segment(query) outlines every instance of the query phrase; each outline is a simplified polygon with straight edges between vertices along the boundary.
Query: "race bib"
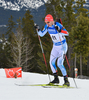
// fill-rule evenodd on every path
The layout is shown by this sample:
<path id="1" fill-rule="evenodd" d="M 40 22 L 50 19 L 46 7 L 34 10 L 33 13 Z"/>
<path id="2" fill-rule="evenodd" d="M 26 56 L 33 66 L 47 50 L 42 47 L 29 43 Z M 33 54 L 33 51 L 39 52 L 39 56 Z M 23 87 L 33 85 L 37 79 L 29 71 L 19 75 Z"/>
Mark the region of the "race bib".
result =
<path id="1" fill-rule="evenodd" d="M 66 38 L 62 35 L 60 34 L 50 34 L 51 38 L 53 42 L 60 42 Z"/>

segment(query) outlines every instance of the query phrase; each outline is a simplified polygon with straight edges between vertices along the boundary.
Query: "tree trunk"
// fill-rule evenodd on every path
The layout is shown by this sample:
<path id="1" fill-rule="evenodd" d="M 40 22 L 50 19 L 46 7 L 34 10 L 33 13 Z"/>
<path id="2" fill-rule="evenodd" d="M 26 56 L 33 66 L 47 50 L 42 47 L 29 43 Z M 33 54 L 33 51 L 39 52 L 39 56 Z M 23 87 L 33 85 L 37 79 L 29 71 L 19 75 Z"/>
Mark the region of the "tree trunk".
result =
<path id="1" fill-rule="evenodd" d="M 76 69 L 76 52 L 75 55 L 75 61 L 74 66 Z"/>
<path id="2" fill-rule="evenodd" d="M 74 67 L 74 76 L 75 78 L 75 74 L 76 62 L 76 54 L 75 52 L 75 56 Z"/>
<path id="3" fill-rule="evenodd" d="M 89 60 L 87 62 L 87 74 L 89 77 Z M 88 58 L 89 59 L 89 55 Z"/>
<path id="4" fill-rule="evenodd" d="M 80 78 L 82 78 L 82 54 L 80 54 Z"/>

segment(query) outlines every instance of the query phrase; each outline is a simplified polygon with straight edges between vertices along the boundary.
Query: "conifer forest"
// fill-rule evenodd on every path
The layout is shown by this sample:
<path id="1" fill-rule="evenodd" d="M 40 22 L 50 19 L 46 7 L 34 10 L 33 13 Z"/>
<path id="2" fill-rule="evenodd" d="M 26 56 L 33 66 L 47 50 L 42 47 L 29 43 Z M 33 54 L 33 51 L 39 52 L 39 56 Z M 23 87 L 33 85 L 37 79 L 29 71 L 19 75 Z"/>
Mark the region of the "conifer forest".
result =
<path id="1" fill-rule="evenodd" d="M 26 11 L 23 18 L 21 18 L 17 19 L 17 22 L 13 22 L 14 16 L 11 15 L 9 19 L 8 18 L 7 30 L 5 34 L 1 34 L 1 31 L 0 34 L 0 68 L 5 68 L 22 67 L 22 70 L 26 72 L 33 72 L 47 74 L 47 70 L 48 68 L 49 74 L 52 74 L 49 63 L 51 49 L 53 44 L 51 39 L 48 33 L 43 37 L 40 37 L 44 51 L 45 56 L 47 64 L 47 68 L 45 64 L 45 63 L 41 49 L 37 33 L 34 27 L 34 22 L 32 14 L 31 16 L 31 11 L 27 10 Z M 68 45 L 68 51 L 66 55 L 69 63 L 69 66 L 65 58 L 64 65 L 70 77 L 73 77 L 75 68 L 78 68 L 78 75 L 80 75 L 89 76 L 89 10 L 83 7 L 83 5 L 85 2 L 85 0 L 80 0 L 76 1 L 72 0 L 47 0 L 49 1 L 45 4 L 46 8 L 46 10 L 45 17 L 47 14 L 51 14 L 54 18 L 55 21 L 57 18 L 61 18 L 63 26 L 64 26 L 69 33 L 69 36 L 67 37 L 66 38 Z M 58 75 L 62 75 L 58 67 Z M 44 22 L 44 18 L 42 18 L 43 20 Z M 43 29 L 42 27 L 41 31 Z M 70 64 L 70 69 L 69 67 Z"/>

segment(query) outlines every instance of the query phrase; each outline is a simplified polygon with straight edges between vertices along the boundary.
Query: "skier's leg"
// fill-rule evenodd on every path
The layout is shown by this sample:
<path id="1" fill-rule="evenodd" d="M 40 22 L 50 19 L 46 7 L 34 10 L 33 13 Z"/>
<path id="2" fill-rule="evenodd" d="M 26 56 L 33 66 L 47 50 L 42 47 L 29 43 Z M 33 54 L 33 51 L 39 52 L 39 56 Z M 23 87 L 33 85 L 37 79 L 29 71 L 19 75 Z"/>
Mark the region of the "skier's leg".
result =
<path id="1" fill-rule="evenodd" d="M 58 58 L 57 64 L 61 71 L 63 76 L 64 76 L 64 84 L 63 85 L 71 86 L 70 85 L 70 84 L 68 80 L 68 76 L 65 68 L 63 64 L 64 60 L 63 55 L 60 55 L 62 56 Z"/>
<path id="2" fill-rule="evenodd" d="M 51 82 L 49 83 L 59 83 L 59 81 L 57 73 L 57 68 L 55 64 L 57 57 L 55 57 L 59 54 L 58 53 L 54 47 L 51 52 L 50 59 L 50 66 L 54 76 L 54 80 Z"/>
<path id="3" fill-rule="evenodd" d="M 57 57 L 55 57 L 52 55 L 50 55 L 50 66 L 53 73 L 56 73 L 57 72 L 57 68 L 55 64 Z"/>
<path id="4" fill-rule="evenodd" d="M 57 70 L 55 63 L 57 58 L 58 52 L 59 51 L 57 51 L 55 46 L 54 45 L 51 51 L 50 58 L 50 63 L 49 61 L 51 69 L 54 74 L 55 72 L 56 74 Z"/>
<path id="5" fill-rule="evenodd" d="M 57 61 L 57 65 L 60 69 L 62 73 L 63 76 L 66 76 L 67 74 L 66 70 L 63 64 L 64 61 L 63 56 L 62 54 L 58 59 Z"/>

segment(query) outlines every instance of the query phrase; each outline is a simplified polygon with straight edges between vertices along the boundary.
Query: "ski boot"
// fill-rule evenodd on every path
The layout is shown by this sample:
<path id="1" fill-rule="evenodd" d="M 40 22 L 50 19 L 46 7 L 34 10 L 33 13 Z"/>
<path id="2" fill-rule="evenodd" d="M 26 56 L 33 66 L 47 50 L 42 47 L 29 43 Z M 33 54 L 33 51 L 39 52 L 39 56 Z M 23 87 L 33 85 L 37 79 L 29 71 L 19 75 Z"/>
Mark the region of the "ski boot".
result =
<path id="1" fill-rule="evenodd" d="M 64 76 L 64 82 L 63 86 L 70 86 L 70 84 L 68 80 L 68 77 L 66 76 Z"/>
<path id="2" fill-rule="evenodd" d="M 50 84 L 59 84 L 59 81 L 57 73 L 53 73 L 54 77 L 54 80 L 49 83 Z"/>

